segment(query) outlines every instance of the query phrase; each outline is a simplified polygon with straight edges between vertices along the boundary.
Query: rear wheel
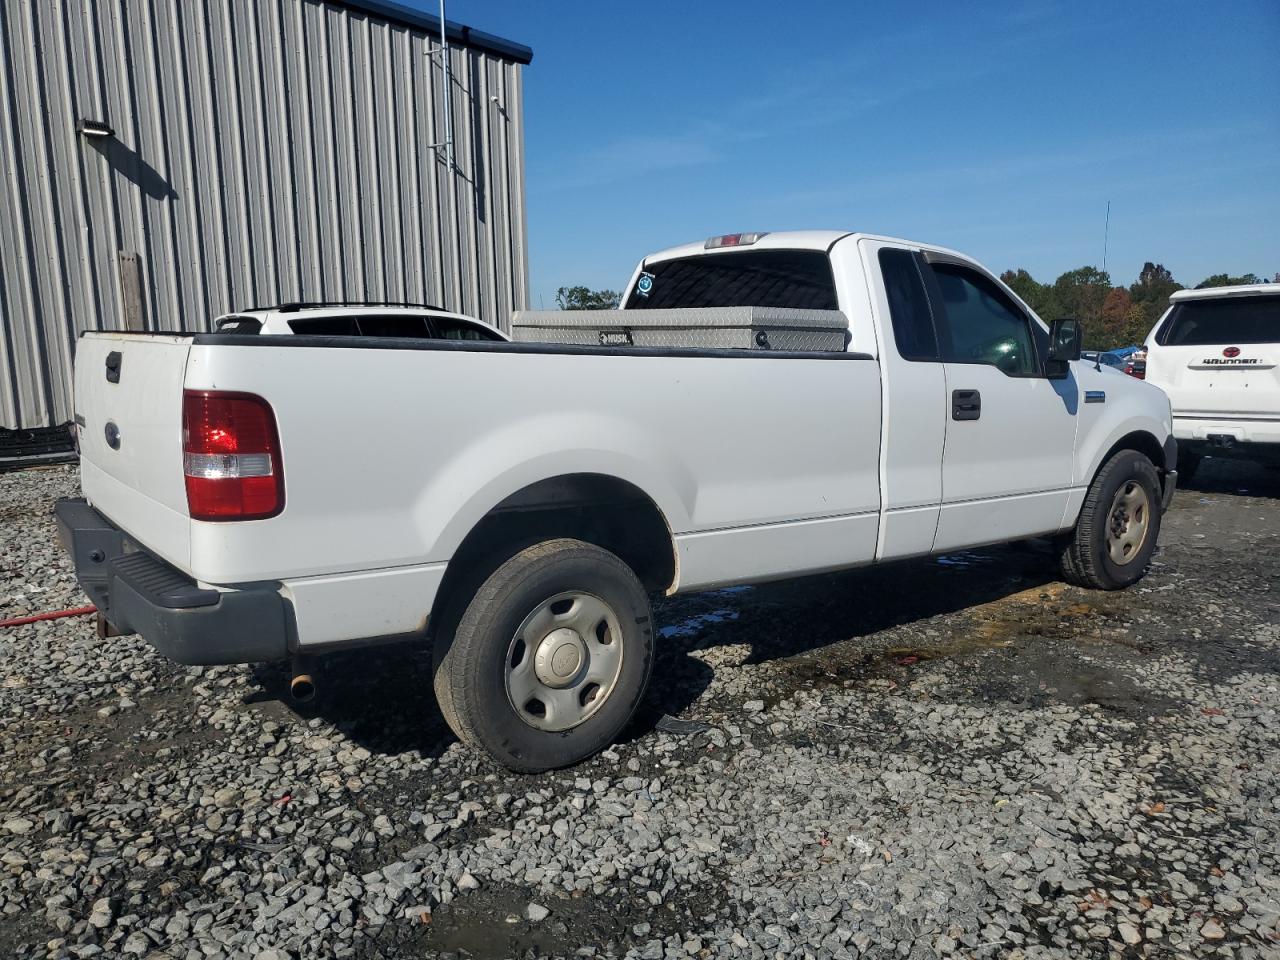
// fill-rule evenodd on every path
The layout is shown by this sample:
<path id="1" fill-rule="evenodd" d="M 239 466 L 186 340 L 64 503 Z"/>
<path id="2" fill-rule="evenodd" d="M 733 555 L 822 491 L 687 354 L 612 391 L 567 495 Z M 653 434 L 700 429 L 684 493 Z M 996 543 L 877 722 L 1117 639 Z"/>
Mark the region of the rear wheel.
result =
<path id="1" fill-rule="evenodd" d="M 1091 485 L 1074 531 L 1061 541 L 1060 562 L 1065 579 L 1080 586 L 1110 590 L 1121 589 L 1134 583 L 1144 575 L 1156 545 L 1160 527 L 1160 478 L 1154 466 L 1146 456 L 1133 450 L 1123 450 L 1114 455 L 1100 470 Z"/>
<path id="2" fill-rule="evenodd" d="M 578 540 L 556 539 L 533 544 L 506 560 L 484 581 L 462 615 L 452 636 L 438 638 L 434 684 L 443 715 L 459 738 L 508 768 L 522 772 L 537 772 L 577 763 L 612 743 L 635 712 L 645 691 L 653 659 L 653 639 L 648 597 L 632 570 L 612 552 Z"/>

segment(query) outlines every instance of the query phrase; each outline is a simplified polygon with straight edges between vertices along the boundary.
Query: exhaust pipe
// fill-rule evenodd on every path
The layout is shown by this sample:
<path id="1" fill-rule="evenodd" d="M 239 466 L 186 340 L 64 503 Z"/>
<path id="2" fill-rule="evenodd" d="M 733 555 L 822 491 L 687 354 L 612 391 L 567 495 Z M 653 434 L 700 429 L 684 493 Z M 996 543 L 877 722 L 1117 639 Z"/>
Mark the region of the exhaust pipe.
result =
<path id="1" fill-rule="evenodd" d="M 293 699 L 298 702 L 307 702 L 315 698 L 316 686 L 314 675 L 314 665 L 310 657 L 294 657 L 290 685 L 290 692 Z"/>

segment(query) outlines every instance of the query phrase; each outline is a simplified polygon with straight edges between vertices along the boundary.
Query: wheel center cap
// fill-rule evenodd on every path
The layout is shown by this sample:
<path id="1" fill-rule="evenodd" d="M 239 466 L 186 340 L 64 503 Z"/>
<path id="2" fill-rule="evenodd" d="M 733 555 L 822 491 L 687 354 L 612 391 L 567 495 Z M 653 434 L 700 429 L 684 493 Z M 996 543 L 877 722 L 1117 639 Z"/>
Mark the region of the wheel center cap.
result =
<path id="1" fill-rule="evenodd" d="M 575 630 L 565 627 L 551 632 L 539 643 L 535 655 L 535 672 L 541 682 L 552 688 L 568 687 L 579 674 L 586 659 L 586 647 L 581 637 Z"/>

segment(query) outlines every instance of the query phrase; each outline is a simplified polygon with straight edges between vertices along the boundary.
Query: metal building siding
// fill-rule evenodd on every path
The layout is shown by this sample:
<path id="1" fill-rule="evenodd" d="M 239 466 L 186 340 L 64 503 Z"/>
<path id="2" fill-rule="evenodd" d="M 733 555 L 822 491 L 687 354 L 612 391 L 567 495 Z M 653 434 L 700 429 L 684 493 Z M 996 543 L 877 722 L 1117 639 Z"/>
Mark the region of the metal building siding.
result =
<path id="1" fill-rule="evenodd" d="M 510 311 L 528 306 L 520 62 L 492 49 L 450 44 L 458 229 L 453 236 L 443 114 L 443 73 L 438 34 L 342 0 L 203 0 L 0 0 L 0 428 L 51 426 L 71 419 L 71 367 L 76 336 L 85 329 L 122 329 L 135 292 L 140 323 L 149 330 L 206 330 L 213 316 L 239 308 L 291 300 L 380 299 L 435 303 L 507 327 Z M 75 131 L 80 119 L 107 121 L 115 136 L 89 139 Z"/>

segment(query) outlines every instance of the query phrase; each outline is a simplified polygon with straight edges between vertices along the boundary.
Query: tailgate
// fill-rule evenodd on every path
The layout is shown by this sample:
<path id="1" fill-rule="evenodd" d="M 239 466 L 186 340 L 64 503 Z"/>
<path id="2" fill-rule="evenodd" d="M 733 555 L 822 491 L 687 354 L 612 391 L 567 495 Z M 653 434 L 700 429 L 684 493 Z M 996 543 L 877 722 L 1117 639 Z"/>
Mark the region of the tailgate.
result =
<path id="1" fill-rule="evenodd" d="M 1168 346 L 1149 352 L 1146 379 L 1164 389 L 1168 393 L 1174 415 L 1220 415 L 1232 417 L 1260 416 L 1266 418 L 1280 416 L 1280 343 L 1227 345 Z"/>
<path id="2" fill-rule="evenodd" d="M 182 395 L 189 340 L 183 336 L 87 333 L 78 342 L 75 369 L 75 395 L 83 494 L 96 509 L 144 546 L 184 571 L 189 568 L 190 529 L 183 472 Z"/>

